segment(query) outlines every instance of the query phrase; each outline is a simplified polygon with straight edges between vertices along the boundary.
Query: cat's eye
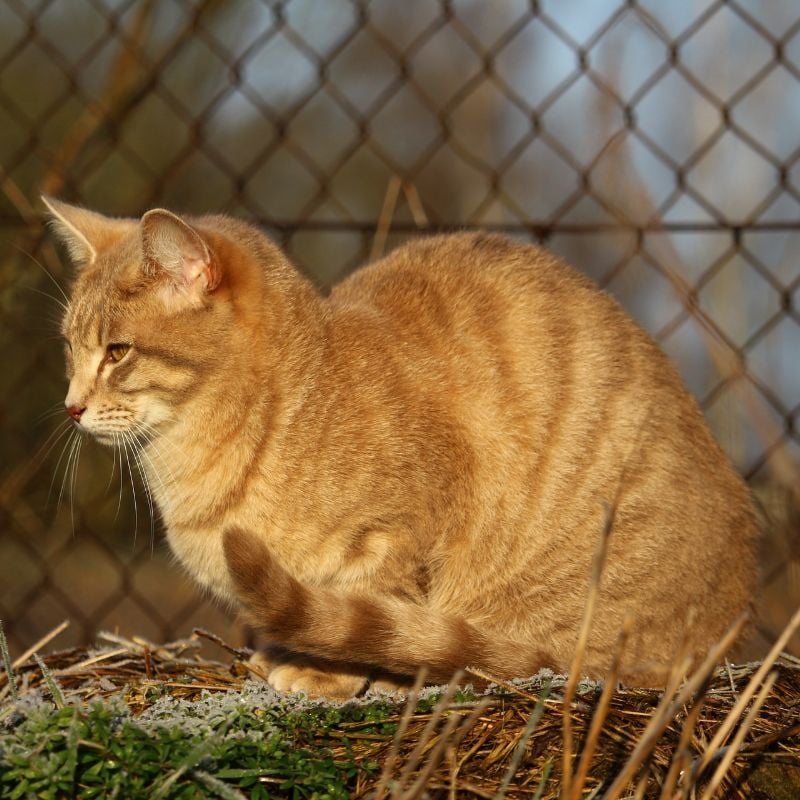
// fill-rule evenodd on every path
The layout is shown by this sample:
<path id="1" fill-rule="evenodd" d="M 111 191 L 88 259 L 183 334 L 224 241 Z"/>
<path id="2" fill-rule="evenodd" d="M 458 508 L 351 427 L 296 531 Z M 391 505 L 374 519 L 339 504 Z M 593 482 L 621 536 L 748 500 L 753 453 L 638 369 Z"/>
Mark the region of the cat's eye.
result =
<path id="1" fill-rule="evenodd" d="M 130 349 L 130 345 L 122 343 L 109 344 L 107 348 L 108 359 L 115 363 L 120 361 L 128 352 Z"/>

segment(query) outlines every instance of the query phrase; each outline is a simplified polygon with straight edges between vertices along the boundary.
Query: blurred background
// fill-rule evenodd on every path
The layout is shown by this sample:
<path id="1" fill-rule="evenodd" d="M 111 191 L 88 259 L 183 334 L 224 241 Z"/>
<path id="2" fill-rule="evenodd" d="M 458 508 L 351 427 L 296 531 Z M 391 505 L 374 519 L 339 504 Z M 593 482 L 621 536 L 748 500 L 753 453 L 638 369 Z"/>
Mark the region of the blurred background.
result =
<path id="1" fill-rule="evenodd" d="M 186 212 L 228 212 L 261 224 L 323 288 L 405 239 L 427 231 L 483 227 L 545 244 L 600 282 L 659 340 L 699 399 L 718 438 L 755 491 L 766 522 L 761 639 L 770 639 L 800 602 L 800 357 L 800 8 L 795 0 L 682 0 L 678 2 L 598 0 L 332 0 L 242 1 L 184 0 L 0 0 L 0 566 L 0 613 L 15 656 L 66 618 L 71 623 L 55 645 L 89 642 L 103 628 L 163 641 L 205 625 L 237 644 L 245 633 L 195 590 L 169 558 L 158 519 L 153 520 L 135 471 L 89 441 L 75 454 L 53 432 L 62 418 L 65 384 L 57 325 L 71 270 L 44 229 L 40 191 L 111 214 L 135 216 L 156 205 Z"/>

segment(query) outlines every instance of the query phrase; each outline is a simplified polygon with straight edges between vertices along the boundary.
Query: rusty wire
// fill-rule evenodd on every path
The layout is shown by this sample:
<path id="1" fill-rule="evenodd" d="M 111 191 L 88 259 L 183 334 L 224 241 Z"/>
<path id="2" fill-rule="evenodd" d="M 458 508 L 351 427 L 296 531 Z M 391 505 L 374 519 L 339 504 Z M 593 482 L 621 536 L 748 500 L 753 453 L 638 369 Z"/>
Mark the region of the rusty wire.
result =
<path id="1" fill-rule="evenodd" d="M 546 243 L 590 271 L 596 258 L 605 264 L 592 275 L 632 305 L 656 290 L 642 320 L 673 357 L 686 326 L 693 326 L 694 366 L 679 363 L 713 423 L 718 405 L 732 401 L 749 427 L 736 462 L 750 480 L 770 475 L 791 487 L 800 453 L 800 395 L 773 364 L 770 348 L 800 344 L 800 273 L 791 252 L 800 241 L 799 147 L 768 138 L 769 123 L 754 126 L 752 108 L 800 108 L 800 11 L 768 12 L 755 2 L 694 3 L 678 21 L 650 2 L 608 2 L 591 27 L 555 2 L 483 4 L 450 0 L 416 0 L 407 4 L 337 0 L 323 7 L 298 0 L 247 3 L 85 0 L 69 3 L 0 1 L 0 236 L 9 270 L 0 275 L 3 298 L 27 267 L 17 248 L 46 264 L 60 281 L 67 275 L 44 237 L 36 199 L 40 189 L 114 213 L 135 214 L 160 203 L 192 211 L 231 211 L 263 225 L 321 282 L 330 282 L 395 240 L 428 229 L 492 228 Z M 76 637 L 85 640 L 125 604 L 153 624 L 150 635 L 171 638 L 196 619 L 200 601 L 188 592 L 179 607 L 167 610 L 143 588 L 140 576 L 154 561 L 147 545 L 125 555 L 90 515 L 79 510 L 75 536 L 53 537 L 54 514 L 38 505 L 51 473 L 30 467 L 39 433 L 10 413 L 4 417 L 3 461 L 0 470 L 0 558 L 27 564 L 12 594 L 0 592 L 0 611 L 12 641 L 20 647 L 51 627 L 57 614 L 81 622 Z M 3 386 L 26 397 L 57 392 L 51 353 L 11 305 L 2 310 L 8 333 L 1 350 L 15 359 Z M 118 584 L 87 609 L 80 591 L 60 583 L 59 569 L 87 536 L 104 566 L 118 572 Z M 693 138 L 669 137 L 652 120 L 667 93 L 683 93 L 698 120 Z M 709 300 L 721 287 L 768 299 L 745 327 L 730 324 L 736 313 Z M 722 194 L 717 187 L 741 159 L 767 182 L 759 191 Z M 714 47 L 720 26 L 732 32 L 727 71 L 715 72 L 695 54 Z M 538 46 L 555 62 L 527 81 L 518 79 Z M 678 245 L 690 237 L 718 243 L 694 261 Z M 614 61 L 631 37 L 645 44 L 638 62 Z M 226 139 L 225 125 L 246 111 L 253 128 Z M 286 72 L 267 85 L 262 77 L 282 65 Z M 54 608 L 32 611 L 44 596 Z M 336 266 L 319 266 L 329 250 Z"/>

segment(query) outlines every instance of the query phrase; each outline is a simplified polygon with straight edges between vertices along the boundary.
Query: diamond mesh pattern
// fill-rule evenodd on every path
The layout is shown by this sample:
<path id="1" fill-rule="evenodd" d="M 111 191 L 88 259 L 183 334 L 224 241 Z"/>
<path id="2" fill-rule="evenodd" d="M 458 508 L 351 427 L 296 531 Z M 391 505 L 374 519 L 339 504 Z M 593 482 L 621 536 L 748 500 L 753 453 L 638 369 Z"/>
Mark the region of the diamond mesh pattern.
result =
<path id="1" fill-rule="evenodd" d="M 649 0 L 581 4 L 559 0 L 489 4 L 474 0 L 198 2 L 114 0 L 0 0 L 0 342 L 3 440 L 0 467 L 0 611 L 15 647 L 23 647 L 67 615 L 73 640 L 90 638 L 98 626 L 117 626 L 158 638 L 179 634 L 192 622 L 221 620 L 164 562 L 158 537 L 152 553 L 147 510 L 139 494 L 137 522 L 129 489 L 106 488 L 111 459 L 87 447 L 76 482 L 67 481 L 61 510 L 46 498 L 61 444 L 45 460 L 32 458 L 51 428 L 31 421 L 62 396 L 59 344 L 49 338 L 60 309 L 38 293 L 56 291 L 32 260 L 39 260 L 64 284 L 69 275 L 45 238 L 34 199 L 40 189 L 111 213 L 135 214 L 158 204 L 189 212 L 224 211 L 251 218 L 277 237 L 300 266 L 328 285 L 372 255 L 425 228 L 445 230 L 481 226 L 544 242 L 606 286 L 662 343 L 703 405 L 720 440 L 749 479 L 797 485 L 800 454 L 800 262 L 800 146 L 800 11 L 791 4 L 736 0 L 673 5 Z M 56 470 L 54 495 L 58 496 L 67 455 Z M 137 528 L 136 542 L 119 534 Z"/>

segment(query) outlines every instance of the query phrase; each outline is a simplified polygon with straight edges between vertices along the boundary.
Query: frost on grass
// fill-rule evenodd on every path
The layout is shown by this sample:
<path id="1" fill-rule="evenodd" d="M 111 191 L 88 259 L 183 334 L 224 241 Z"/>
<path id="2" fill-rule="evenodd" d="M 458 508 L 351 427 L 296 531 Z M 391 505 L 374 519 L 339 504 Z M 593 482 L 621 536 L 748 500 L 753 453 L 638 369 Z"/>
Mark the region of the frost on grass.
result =
<path id="1" fill-rule="evenodd" d="M 147 733 L 155 733 L 160 729 L 178 729 L 191 738 L 200 738 L 220 734 L 232 738 L 249 737 L 262 739 L 279 730 L 281 720 L 291 715 L 324 710 L 379 705 L 402 706 L 407 698 L 403 693 L 369 689 L 362 697 L 345 700 L 309 698 L 302 694 L 281 694 L 264 682 L 250 679 L 243 682 L 240 689 L 211 692 L 205 689 L 197 699 L 186 699 L 164 694 L 153 701 L 140 713 L 133 714 L 124 700 L 123 690 L 102 700 L 94 699 L 90 705 L 103 705 L 120 725 L 123 720 Z M 54 705 L 45 686 L 28 692 L 13 704 L 13 712 L 4 716 L 3 727 L 7 730 L 25 720 L 53 713 Z M 515 688 L 534 693 L 540 691 L 545 684 L 557 689 L 565 684 L 565 678 L 546 669 L 531 678 L 508 681 Z M 503 694 L 507 691 L 503 686 L 490 683 L 483 692 L 475 691 L 469 683 L 462 688 L 462 694 L 474 698 Z M 419 701 L 435 700 L 447 690 L 447 685 L 424 687 L 419 694 Z M 581 682 L 578 692 L 582 694 L 598 689 L 598 684 L 587 679 Z"/>
<path id="2" fill-rule="evenodd" d="M 409 707 L 404 696 L 375 691 L 351 701 L 311 700 L 301 695 L 279 695 L 262 681 L 248 680 L 248 653 L 236 651 L 232 664 L 200 659 L 191 640 L 162 645 L 113 638 L 114 648 L 50 654 L 44 660 L 66 704 L 58 709 L 39 663 L 30 662 L 17 669 L 19 701 L 14 704 L 9 684 L 0 678 L 0 797 L 24 784 L 22 796 L 59 787 L 87 786 L 102 792 L 111 781 L 122 796 L 139 796 L 156 781 L 163 797 L 201 791 L 227 797 L 291 796 L 298 786 L 306 796 L 344 798 L 391 780 L 409 789 L 427 782 L 438 787 L 476 786 L 487 796 L 539 787 L 554 797 L 568 762 L 563 721 L 570 720 L 573 743 L 580 743 L 582 770 L 575 783 L 595 792 L 600 785 L 675 781 L 690 762 L 701 787 L 713 778 L 724 791 L 755 779 L 758 763 L 775 754 L 793 761 L 782 770 L 795 770 L 800 788 L 800 751 L 795 710 L 800 697 L 800 662 L 789 656 L 774 661 L 784 642 L 777 642 L 774 657 L 764 663 L 713 669 L 717 654 L 673 696 L 654 690 L 614 687 L 603 713 L 601 685 L 584 679 L 565 700 L 565 679 L 546 670 L 528 679 L 500 681 L 479 692 L 428 686 Z M 739 730 L 745 733 L 726 751 L 725 730 L 732 730 L 754 690 L 759 692 Z M 465 755 L 455 778 L 445 756 L 450 746 Z M 728 766 L 719 760 L 725 751 L 737 756 Z M 769 682 L 758 688 L 771 668 Z M 653 774 L 639 769 L 648 763 Z"/>

